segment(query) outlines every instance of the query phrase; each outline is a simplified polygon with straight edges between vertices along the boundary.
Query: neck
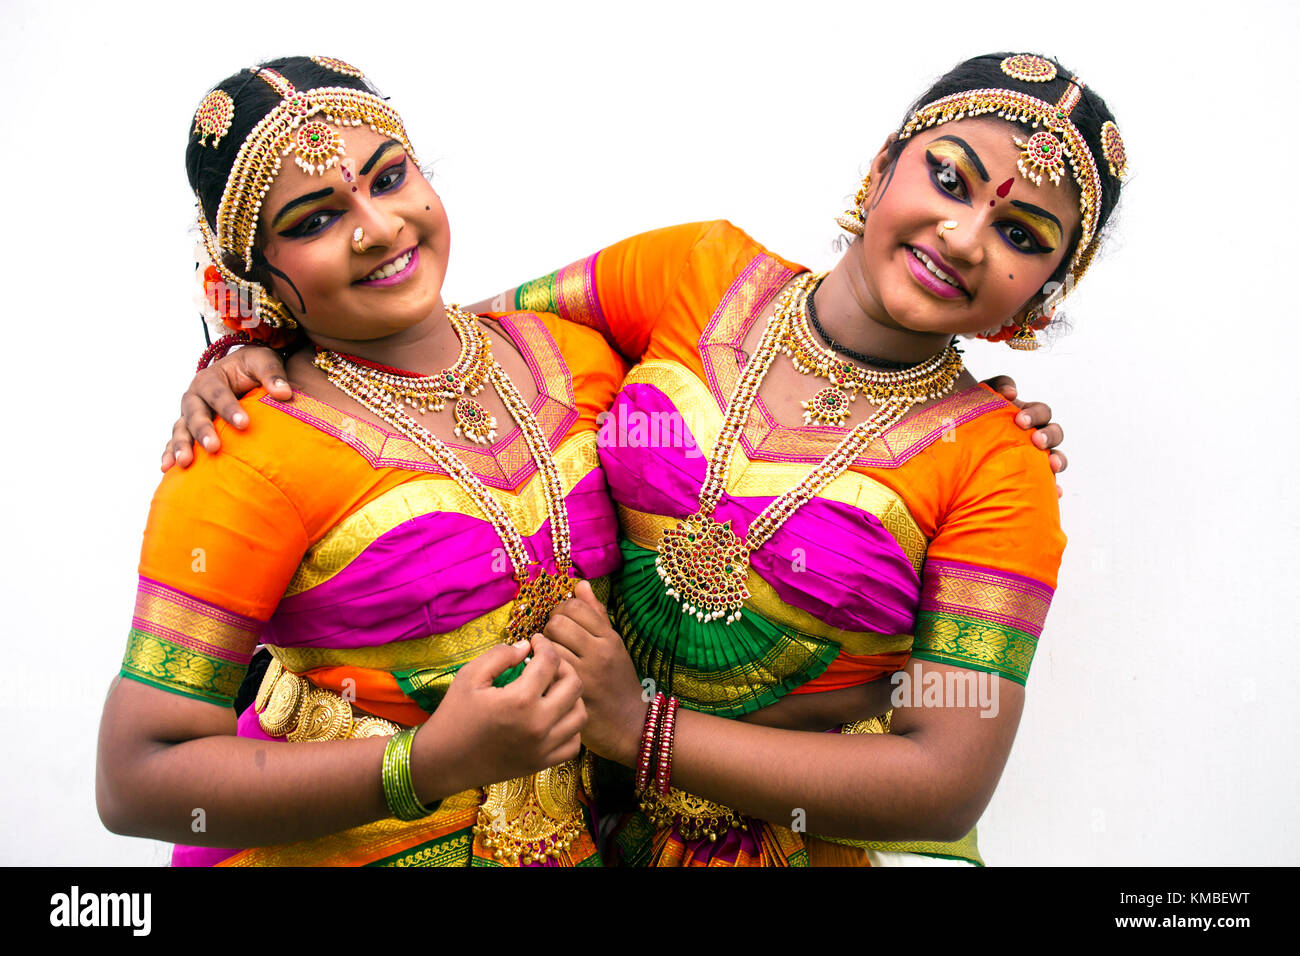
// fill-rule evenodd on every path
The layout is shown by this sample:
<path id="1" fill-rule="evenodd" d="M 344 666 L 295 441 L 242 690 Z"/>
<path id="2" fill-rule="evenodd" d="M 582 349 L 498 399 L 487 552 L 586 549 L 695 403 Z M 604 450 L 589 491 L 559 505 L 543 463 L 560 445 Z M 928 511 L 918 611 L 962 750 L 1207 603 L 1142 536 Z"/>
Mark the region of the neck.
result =
<path id="1" fill-rule="evenodd" d="M 901 328 L 889 318 L 868 288 L 860 266 L 860 252 L 852 247 L 822 282 L 816 291 L 815 303 L 820 325 L 840 345 L 859 353 L 897 363 L 915 364 L 932 357 L 950 344 L 953 337 L 948 333 L 924 333 Z"/>
<path id="2" fill-rule="evenodd" d="M 320 348 L 352 355 L 378 363 L 428 375 L 433 374 L 453 364 L 461 353 L 461 343 L 447 316 L 444 304 L 440 297 L 435 308 L 428 318 L 411 327 L 381 338 L 362 340 L 344 339 L 310 333 L 310 340 Z"/>

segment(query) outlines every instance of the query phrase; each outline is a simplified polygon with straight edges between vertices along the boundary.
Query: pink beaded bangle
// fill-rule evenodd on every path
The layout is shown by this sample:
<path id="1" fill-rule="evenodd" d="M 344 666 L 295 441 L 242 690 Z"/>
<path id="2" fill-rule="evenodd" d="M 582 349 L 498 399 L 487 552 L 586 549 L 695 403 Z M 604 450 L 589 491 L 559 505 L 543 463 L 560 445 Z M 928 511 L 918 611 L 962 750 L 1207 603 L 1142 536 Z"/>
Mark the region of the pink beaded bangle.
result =
<path id="1" fill-rule="evenodd" d="M 650 772 L 659 725 L 659 717 L 666 696 L 659 691 L 650 705 L 642 733 L 642 737 L 635 778 L 635 787 L 638 792 L 644 791 L 649 781 Z"/>

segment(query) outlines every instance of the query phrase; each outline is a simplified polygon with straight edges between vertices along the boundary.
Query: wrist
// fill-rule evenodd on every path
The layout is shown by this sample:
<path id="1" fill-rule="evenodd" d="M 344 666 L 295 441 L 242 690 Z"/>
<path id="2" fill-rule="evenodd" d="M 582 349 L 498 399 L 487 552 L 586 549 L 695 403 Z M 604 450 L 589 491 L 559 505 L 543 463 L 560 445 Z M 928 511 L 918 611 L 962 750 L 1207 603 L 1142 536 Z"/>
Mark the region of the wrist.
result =
<path id="1" fill-rule="evenodd" d="M 469 768 L 456 752 L 453 744 L 443 732 L 443 722 L 435 714 L 419 727 L 411 749 L 411 774 L 415 792 L 423 803 L 430 804 L 470 788 L 471 784 L 462 784 L 461 778 Z"/>
<path id="2" fill-rule="evenodd" d="M 619 737 L 618 752 L 610 756 L 620 764 L 635 769 L 641 749 L 642 737 L 648 718 L 652 703 L 644 700 L 639 695 L 635 697 L 633 705 L 627 709 Z"/>

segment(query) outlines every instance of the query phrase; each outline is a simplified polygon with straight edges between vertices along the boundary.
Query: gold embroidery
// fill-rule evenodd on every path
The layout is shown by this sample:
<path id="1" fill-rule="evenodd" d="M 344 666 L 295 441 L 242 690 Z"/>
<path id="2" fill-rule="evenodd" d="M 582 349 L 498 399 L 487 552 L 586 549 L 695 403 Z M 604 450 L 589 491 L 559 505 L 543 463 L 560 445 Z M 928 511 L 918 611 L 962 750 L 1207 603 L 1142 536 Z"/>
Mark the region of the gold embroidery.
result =
<path id="1" fill-rule="evenodd" d="M 997 672 L 1024 685 L 1037 645 L 1037 640 L 1025 632 L 984 621 L 963 618 L 932 612 L 921 612 L 918 616 L 913 655 L 918 658 Z"/>
<path id="2" fill-rule="evenodd" d="M 981 572 L 974 568 L 964 568 L 954 573 L 945 568 L 938 568 L 936 573 L 927 575 L 922 602 L 923 608 L 961 615 L 967 614 L 977 617 L 991 617 L 1001 620 L 1009 618 L 1019 622 L 1021 631 L 1027 627 L 1041 629 L 1051 603 L 1052 592 L 1045 585 L 1017 582 L 995 572 Z"/>
<path id="3" fill-rule="evenodd" d="M 406 822 L 388 818 L 314 839 L 275 846 L 250 848 L 242 851 L 219 865 L 232 867 L 255 866 L 308 866 L 353 865 L 361 858 L 381 859 L 429 840 L 449 829 L 467 828 L 471 825 L 483 792 L 476 789 L 462 792 L 446 798 L 433 816 L 416 821 Z"/>
<path id="4" fill-rule="evenodd" d="M 158 592 L 143 580 L 137 594 L 134 615 L 139 620 L 141 629 L 154 634 L 166 631 L 200 642 L 212 648 L 233 652 L 246 658 L 250 657 L 257 644 L 261 625 L 251 622 L 244 624 L 234 622 L 234 615 L 207 608 L 190 606 L 200 604 L 196 599 Z"/>
<path id="5" fill-rule="evenodd" d="M 417 517 L 440 512 L 452 512 L 474 516 L 479 514 L 478 507 L 470 496 L 449 478 L 437 477 L 398 485 L 365 505 L 330 529 L 305 555 L 284 594 L 289 597 L 323 584 L 344 569 L 382 535 Z M 515 526 L 526 536 L 535 534 L 547 518 L 543 476 L 534 473 L 516 495 L 490 488 L 491 493 L 500 501 Z M 555 453 L 554 457 L 566 495 L 599 464 L 596 436 L 592 431 L 568 438 Z"/>
<path id="6" fill-rule="evenodd" d="M 237 664 L 208 656 L 133 628 L 129 633 L 121 673 L 166 690 L 200 698 L 225 705 L 232 703 L 247 670 L 247 664 Z"/>
<path id="7" fill-rule="evenodd" d="M 502 641 L 512 604 L 508 603 L 444 634 L 368 647 L 342 648 L 298 647 L 269 647 L 270 652 L 287 670 L 298 673 L 325 666 L 352 666 L 389 671 L 415 668 L 439 670 L 457 668 Z"/>

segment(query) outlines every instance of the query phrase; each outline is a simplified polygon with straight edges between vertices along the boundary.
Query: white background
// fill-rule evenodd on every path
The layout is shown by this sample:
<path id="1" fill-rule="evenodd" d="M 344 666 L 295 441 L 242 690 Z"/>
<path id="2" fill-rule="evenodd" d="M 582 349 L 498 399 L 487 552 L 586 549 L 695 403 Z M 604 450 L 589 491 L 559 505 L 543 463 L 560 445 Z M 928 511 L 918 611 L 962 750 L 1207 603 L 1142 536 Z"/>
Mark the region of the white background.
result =
<path id="1" fill-rule="evenodd" d="M 834 222 L 871 156 L 930 80 L 970 54 L 1027 49 L 1056 55 L 1108 99 L 1124 133 L 1133 172 L 1109 248 L 1069 303 L 1075 330 L 1049 350 L 1023 355 L 981 343 L 967 350 L 976 373 L 1011 372 L 1026 395 L 1050 401 L 1068 433 L 1063 521 L 1070 540 L 1013 755 L 979 832 L 989 863 L 1292 864 L 1296 858 L 1297 523 L 1291 414 L 1297 254 L 1296 7 L 1290 4 L 798 3 L 348 3 L 64 4 L 5 1 L 0 69 L 0 261 L 4 270 L 5 418 L 0 590 L 6 631 L 0 700 L 4 776 L 0 863 L 159 864 L 167 848 L 106 832 L 93 802 L 95 739 L 104 693 L 119 664 L 133 603 L 140 537 L 162 447 L 203 341 L 192 299 L 192 202 L 183 171 L 185 136 L 196 103 L 219 78 L 273 55 L 325 53 L 359 64 L 394 99 L 448 209 L 455 235 L 447 298 L 470 302 L 651 226 L 728 217 L 780 254 L 819 268 L 833 263 Z"/>

